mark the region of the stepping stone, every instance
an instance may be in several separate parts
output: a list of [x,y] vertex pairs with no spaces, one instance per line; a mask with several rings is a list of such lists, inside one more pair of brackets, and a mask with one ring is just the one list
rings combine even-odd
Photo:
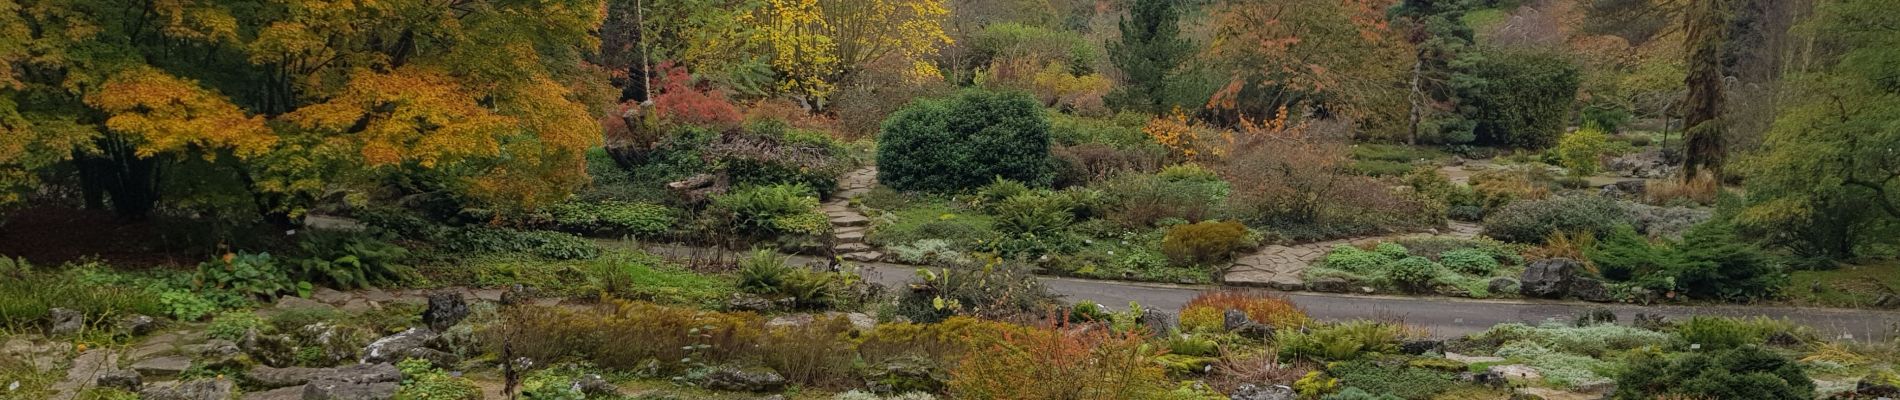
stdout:
[[93,349],[85,352],[74,358],[71,366],[67,371],[65,378],[51,387],[55,393],[52,399],[59,400],[68,400],[75,399],[87,389],[96,386],[97,377],[113,369],[119,358],[117,354],[103,349]]
[[834,226],[856,227],[868,224],[869,220],[861,215],[848,215],[850,216],[834,217],[829,220]]
[[841,257],[846,260],[861,262],[872,262],[881,259],[882,253],[871,251],[864,252],[859,252],[847,254]]
[[131,365],[131,369],[146,377],[166,377],[175,376],[188,369],[192,363],[191,359],[183,356],[167,356],[140,361]]
[[860,243],[847,243],[843,244],[839,244],[833,248],[834,252],[839,253],[852,253],[872,250],[874,248],[868,244]]

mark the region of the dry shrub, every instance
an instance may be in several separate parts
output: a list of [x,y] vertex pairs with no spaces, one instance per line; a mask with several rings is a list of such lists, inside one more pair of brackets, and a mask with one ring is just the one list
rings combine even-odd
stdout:
[[1248,232],[1246,227],[1238,222],[1228,221],[1203,221],[1196,223],[1176,226],[1167,230],[1162,243],[1162,252],[1177,264],[1184,265],[1214,263],[1230,258],[1235,251],[1243,246]]
[[1547,187],[1533,182],[1526,174],[1509,171],[1483,171],[1470,177],[1469,183],[1478,197],[1479,205],[1488,212],[1513,202],[1524,200],[1537,200],[1549,197],[1550,193]]
[[839,121],[821,114],[813,114],[803,107],[787,99],[779,98],[769,98],[754,101],[744,107],[744,121],[750,121],[769,120],[782,121],[794,128],[813,131],[834,132],[839,129]]
[[1719,180],[1712,174],[1707,171],[1703,171],[1687,181],[1678,178],[1674,178],[1648,181],[1645,185],[1644,194],[1644,203],[1660,206],[1688,202],[1703,205],[1714,205],[1721,190]]
[[[603,367],[632,370],[657,360],[662,368],[675,371],[686,368],[677,361],[687,359],[710,363],[733,361],[757,345],[763,334],[763,319],[752,313],[725,313],[662,306],[646,302],[614,301],[586,310],[576,310],[560,307],[523,306],[511,307],[505,312],[507,321],[482,333],[493,354],[501,354],[505,345],[513,355],[548,363],[578,359],[590,361]],[[627,345],[628,338],[639,338],[640,345]]]
[[1155,174],[1124,174],[1106,182],[1103,190],[1115,198],[1114,204],[1107,213],[1106,218],[1124,227],[1143,229],[1156,226],[1163,220],[1178,218],[1187,221],[1200,221],[1212,218],[1220,213],[1222,192],[1230,190],[1225,183],[1194,180],[1168,179]]
[[1310,131],[1304,126],[1286,127],[1283,122],[1269,122],[1262,125],[1249,123],[1225,149],[1220,171],[1234,187],[1227,203],[1230,210],[1251,224],[1273,226],[1296,238],[1312,239],[1352,235],[1387,229],[1402,229],[1426,226],[1440,222],[1423,197],[1395,194],[1391,184],[1351,173],[1347,146],[1329,130]]
[[1024,326],[963,316],[954,316],[935,324],[897,323],[881,324],[871,331],[861,335],[857,342],[858,353],[866,363],[874,365],[886,361],[901,358],[922,358],[934,360],[954,360],[962,358],[973,343],[996,343],[1006,334],[1021,334],[1034,329]]
[[1149,173],[1159,170],[1166,161],[1166,155],[1152,151],[1148,148],[1120,149],[1105,144],[1095,143],[1087,143],[1073,146],[1058,146],[1052,148],[1052,156],[1062,163],[1057,173],[1057,182],[1059,186],[1069,186],[1082,185],[1102,181],[1123,173]]
[[[1239,310],[1245,313],[1251,320],[1278,328],[1305,326],[1311,321],[1304,311],[1285,298],[1255,291],[1233,290],[1221,290],[1201,293],[1184,305],[1182,311],[1184,328],[1189,328],[1187,317],[1190,313],[1206,314],[1202,309],[1211,309],[1222,315],[1227,310]],[[1223,322],[1217,319],[1216,323]]]
[[849,335],[853,328],[848,318],[842,315],[830,316],[819,316],[807,324],[782,326],[771,329],[763,338],[756,350],[760,362],[776,371],[788,380],[802,385],[832,388],[845,388],[855,383],[853,343]]
[[1172,389],[1173,383],[1156,360],[1165,350],[1145,343],[1143,335],[1136,333],[1113,333],[1105,329],[1065,329],[1057,328],[1005,333],[999,340],[979,345],[960,361],[947,385],[952,397],[964,399],[1107,399],[1158,398]]
[[1292,363],[1280,363],[1277,353],[1269,351],[1245,355],[1225,354],[1213,365],[1213,370],[1207,381],[1212,388],[1224,393],[1233,393],[1243,384],[1262,385],[1285,385],[1290,386],[1315,368],[1312,364],[1300,362]]

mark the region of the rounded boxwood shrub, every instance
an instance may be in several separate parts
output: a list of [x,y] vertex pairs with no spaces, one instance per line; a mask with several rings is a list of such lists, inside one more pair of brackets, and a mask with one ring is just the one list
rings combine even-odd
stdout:
[[900,110],[884,122],[878,141],[879,182],[898,190],[949,192],[982,186],[998,178],[1012,180],[1036,186],[1045,186],[1052,180],[1050,151],[1049,124],[1040,105],[1033,98],[1021,93],[972,90],[963,92],[949,99],[920,101]]
[[1523,243],[1541,243],[1552,234],[1558,232],[1574,233],[1585,232],[1601,235],[1609,233],[1618,226],[1631,223],[1629,213],[1612,199],[1593,196],[1579,196],[1515,202],[1496,210],[1483,221],[1486,235],[1503,241]]

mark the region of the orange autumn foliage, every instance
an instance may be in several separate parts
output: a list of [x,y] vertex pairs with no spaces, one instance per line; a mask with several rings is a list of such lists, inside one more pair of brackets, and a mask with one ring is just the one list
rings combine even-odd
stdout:
[[137,156],[150,157],[160,153],[181,151],[194,146],[215,149],[228,149],[240,157],[256,156],[268,150],[277,142],[277,137],[265,126],[263,117],[248,115],[223,95],[205,89],[194,81],[173,76],[152,68],[140,67],[118,74],[109,79],[94,93],[86,97],[86,103],[110,115],[105,124],[109,130],[138,138]]

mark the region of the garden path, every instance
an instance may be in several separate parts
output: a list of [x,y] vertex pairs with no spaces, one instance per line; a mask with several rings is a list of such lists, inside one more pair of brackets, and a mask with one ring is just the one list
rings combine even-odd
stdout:
[[839,181],[839,190],[830,201],[821,206],[821,210],[826,213],[832,226],[832,254],[846,260],[862,262],[875,261],[883,255],[864,241],[865,230],[869,224],[869,219],[859,211],[851,206],[851,200],[863,195],[876,185],[877,170],[875,166],[868,166],[845,174]]
[[1305,269],[1325,256],[1330,249],[1337,245],[1361,245],[1410,237],[1429,236],[1445,236],[1466,239],[1475,238],[1483,228],[1475,224],[1457,221],[1450,221],[1448,231],[1442,232],[1363,237],[1289,245],[1268,245],[1253,253],[1241,257],[1223,274],[1222,281],[1229,285],[1266,287],[1291,291],[1304,289],[1305,283],[1302,276]]

